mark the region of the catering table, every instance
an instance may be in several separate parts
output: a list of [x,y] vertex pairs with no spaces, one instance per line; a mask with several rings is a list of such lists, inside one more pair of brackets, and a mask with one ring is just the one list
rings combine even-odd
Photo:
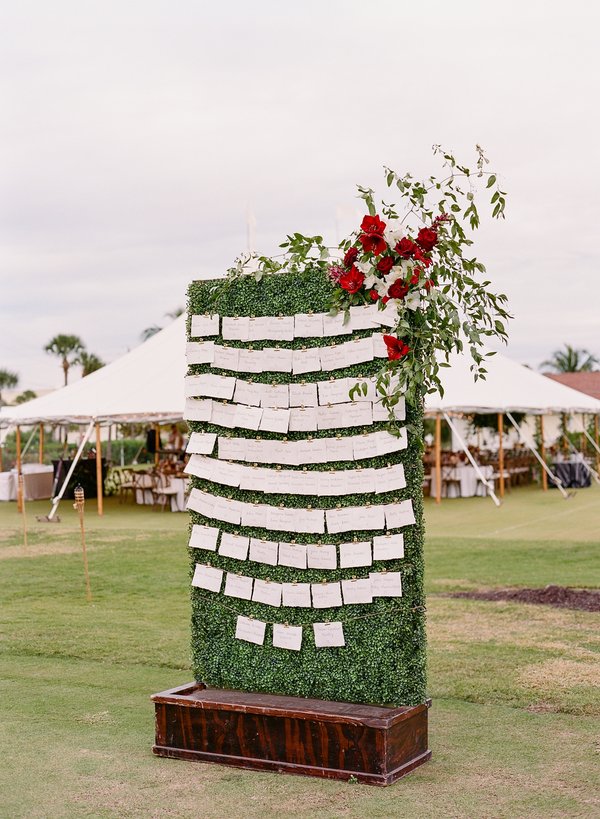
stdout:
[[[462,497],[484,496],[488,494],[488,490],[482,483],[474,467],[468,464],[461,464],[454,466],[442,466],[442,496],[447,498]],[[480,466],[481,472],[487,480],[491,481],[494,470],[491,465]],[[431,496],[435,497],[437,493],[437,485],[435,469],[432,469]]]
[[[155,502],[152,491],[154,484],[153,476],[149,474],[139,474],[136,477],[137,490],[136,488],[136,504],[151,505]],[[170,477],[170,486],[177,489],[177,493],[170,498],[171,511],[177,512],[181,512],[185,511],[185,497],[189,482],[189,479],[185,477]]]
[[[585,488],[591,486],[591,475],[585,464],[580,460],[574,461],[557,462],[552,464],[552,471],[561,482],[562,486],[566,488]],[[552,488],[556,488],[556,484],[551,480],[548,485]]]
[[[25,500],[27,501],[50,498],[52,494],[53,480],[53,467],[41,464],[23,464],[22,468]],[[17,499],[18,480],[17,469],[0,473],[0,501],[9,501]]]

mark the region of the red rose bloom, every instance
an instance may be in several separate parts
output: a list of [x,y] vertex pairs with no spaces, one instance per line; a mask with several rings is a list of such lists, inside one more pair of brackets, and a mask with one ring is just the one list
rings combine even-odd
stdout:
[[411,257],[418,249],[417,245],[410,238],[404,237],[395,245],[395,250],[403,259],[407,259]]
[[346,252],[343,259],[343,264],[347,269],[351,268],[358,257],[358,249],[355,247],[350,247]]
[[407,355],[410,349],[403,341],[393,336],[388,335],[384,335],[383,338],[387,348],[388,360],[398,360]]
[[379,299],[379,295],[377,291],[373,289],[369,292],[369,295],[372,301],[376,301]]
[[361,226],[363,233],[359,236],[359,240],[362,245],[365,252],[371,252],[377,256],[384,252],[387,246],[383,236],[386,225],[377,215],[373,216],[365,216],[362,221]]
[[388,255],[381,258],[377,264],[376,269],[380,272],[385,275],[390,271],[394,264],[394,260],[393,257]]
[[417,267],[415,267],[413,273],[411,277],[410,283],[414,285],[418,284],[420,280],[420,277],[422,273],[423,272],[421,268]]
[[390,286],[387,292],[388,297],[398,299],[404,299],[408,292],[409,288],[407,284],[405,284],[403,280],[398,279]]
[[417,248],[413,255],[414,260],[423,263],[428,268],[431,264],[431,259],[424,254],[421,249],[417,247]]
[[430,228],[422,228],[417,235],[417,243],[427,252],[431,251],[436,244],[438,239],[437,232]]
[[365,278],[364,274],[359,271],[356,267],[352,266],[349,271],[343,274],[339,279],[339,284],[343,289],[352,294],[356,293],[363,285]]

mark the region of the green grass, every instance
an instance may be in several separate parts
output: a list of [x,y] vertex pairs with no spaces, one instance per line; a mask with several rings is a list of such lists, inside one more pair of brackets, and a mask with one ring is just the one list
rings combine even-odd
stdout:
[[307,817],[588,817],[600,814],[597,792],[600,664],[597,614],[539,607],[448,598],[446,593],[454,589],[555,584],[599,587],[600,493],[594,487],[565,502],[554,493],[515,490],[499,511],[487,500],[448,501],[439,508],[427,503],[427,558],[429,653],[433,760],[390,789],[382,789],[158,759],[151,755],[153,715],[149,694],[190,680],[188,567],[186,549],[187,516],[107,503],[106,515],[100,520],[90,502],[86,516],[93,603],[86,604],[76,515],[67,502],[61,506],[61,524],[36,524],[34,513],[47,513],[49,504],[28,504],[29,547],[22,546],[21,521],[13,504],[0,505],[0,683],[2,762],[0,769],[0,817]]

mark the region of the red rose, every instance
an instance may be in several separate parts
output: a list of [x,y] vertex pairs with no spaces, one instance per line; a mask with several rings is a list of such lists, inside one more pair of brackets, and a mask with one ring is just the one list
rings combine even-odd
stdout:
[[384,252],[387,246],[383,236],[386,225],[377,215],[373,216],[365,216],[362,221],[361,226],[363,233],[359,236],[359,240],[362,245],[365,252],[371,252],[375,255],[379,255]]
[[423,263],[428,268],[431,264],[431,260],[429,257],[425,256],[421,249],[417,247],[417,248],[413,255],[414,260]]
[[383,296],[381,299],[381,300],[384,305],[388,303],[390,299],[389,300],[389,296]]
[[372,301],[376,301],[379,299],[379,295],[377,291],[373,289],[369,292],[369,295]]
[[376,267],[378,271],[385,275],[390,271],[394,264],[394,260],[393,257],[388,255],[381,258],[377,263]]
[[434,285],[435,287],[435,283],[432,278],[428,278],[424,283],[424,287],[427,292],[429,292]]
[[387,292],[388,297],[398,299],[404,299],[408,292],[409,288],[407,284],[406,285],[402,279],[398,279],[390,286]]
[[363,285],[365,278],[364,274],[360,272],[354,265],[350,270],[342,275],[339,280],[339,284],[343,289],[352,294],[356,293]]
[[398,360],[407,355],[410,349],[403,341],[393,336],[388,335],[384,335],[383,338],[387,348],[388,360]]
[[417,245],[410,238],[404,237],[395,245],[395,250],[402,258],[407,259],[411,257],[418,249]]
[[417,242],[426,252],[431,251],[436,244],[438,239],[437,232],[430,228],[422,228],[417,235]]
[[346,252],[343,259],[343,264],[347,269],[351,268],[358,257],[358,249],[355,247],[350,247]]
[[410,282],[411,284],[415,285],[419,283],[421,274],[423,272],[421,268],[417,267],[415,267],[412,274]]

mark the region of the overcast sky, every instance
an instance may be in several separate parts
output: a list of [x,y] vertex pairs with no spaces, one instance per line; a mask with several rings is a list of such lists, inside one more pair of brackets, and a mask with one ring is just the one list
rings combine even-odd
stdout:
[[507,292],[514,316],[508,353],[517,360],[536,365],[565,341],[600,354],[600,294],[598,118],[600,6],[587,0],[564,2],[406,2],[399,0],[244,1],[164,0],[23,0],[3,3],[0,21],[0,189],[0,366],[18,371],[22,389],[60,386],[63,377],[57,361],[41,350],[55,333],[78,333],[92,352],[109,362],[137,344],[145,327],[166,322],[165,313],[184,304],[186,285],[195,277],[222,273],[245,247],[248,208],[256,219],[256,250],[271,254],[287,232],[321,233],[333,244],[361,218],[354,185],[381,186],[383,165],[427,175],[440,171],[430,147],[438,142],[470,160],[474,143],[483,144],[509,195],[506,222],[486,223],[476,236],[476,250],[496,288]]

